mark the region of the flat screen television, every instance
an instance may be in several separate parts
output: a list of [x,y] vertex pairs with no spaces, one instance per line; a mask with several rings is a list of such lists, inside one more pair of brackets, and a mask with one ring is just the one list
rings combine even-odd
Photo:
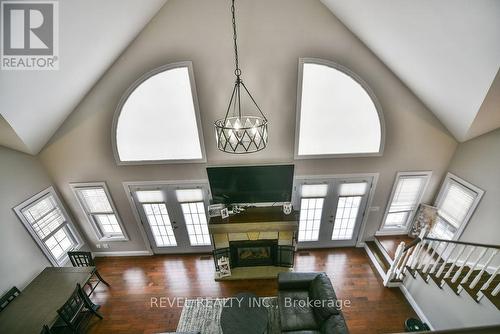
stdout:
[[214,204],[222,203],[226,204],[249,203],[290,202],[292,196],[294,165],[267,165],[265,166],[249,166],[227,167],[208,167],[207,171]]

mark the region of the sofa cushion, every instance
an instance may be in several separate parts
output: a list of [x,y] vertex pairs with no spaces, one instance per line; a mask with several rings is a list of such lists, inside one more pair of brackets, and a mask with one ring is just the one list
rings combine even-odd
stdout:
[[312,301],[312,305],[314,306],[314,312],[319,323],[322,323],[332,315],[340,313],[336,306],[336,301],[337,299],[332,285],[330,280],[326,274],[321,273],[312,281],[309,290],[309,296]]
[[319,330],[319,326],[316,321],[314,313],[308,302],[309,296],[307,289],[303,291],[297,290],[287,290],[283,291],[279,291],[279,295],[278,299],[279,303],[279,309],[281,320],[281,331]]
[[349,332],[343,316],[342,314],[337,314],[329,317],[321,326],[321,334],[348,334]]
[[289,290],[293,289],[298,290],[308,290],[311,282],[320,273],[316,272],[283,272],[278,274],[278,285],[280,290]]

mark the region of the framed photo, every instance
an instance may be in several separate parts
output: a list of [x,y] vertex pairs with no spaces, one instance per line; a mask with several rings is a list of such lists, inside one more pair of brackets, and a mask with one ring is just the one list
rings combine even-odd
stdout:
[[427,226],[427,232],[430,232],[432,228],[436,222],[438,209],[436,207],[425,204],[420,204],[417,210],[413,220],[412,226],[409,232],[409,236],[413,237],[417,237],[420,233],[423,228]]

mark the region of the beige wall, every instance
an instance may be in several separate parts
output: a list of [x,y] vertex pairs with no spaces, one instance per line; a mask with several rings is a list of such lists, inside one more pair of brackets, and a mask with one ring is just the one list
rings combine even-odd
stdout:
[[0,255],[0,296],[14,285],[21,289],[45,267],[51,265],[14,212],[13,208],[28,198],[50,186],[51,180],[38,160],[31,156],[0,146]]
[[170,0],[88,94],[41,153],[40,158],[62,193],[73,212],[78,216],[89,239],[95,244],[95,237],[82,214],[69,187],[69,182],[86,181],[106,181],[131,238],[130,242],[116,242],[111,245],[111,251],[144,251],[145,246],[122,185],[125,181],[195,179],[206,179],[205,164],[130,166],[116,166],[111,147],[111,123],[115,108],[122,94],[143,73],[167,63],[189,60],[193,63],[208,161],[208,165],[293,162],[298,57],[315,57],[334,61],[349,68],[364,79],[378,98],[383,109],[387,130],[384,156],[376,158],[328,159],[294,161],[297,174],[381,173],[372,205],[381,209],[370,213],[365,234],[368,238],[377,230],[397,171],[418,170],[432,170],[434,173],[424,200],[430,201],[445,172],[457,143],[440,123],[391,71],[381,62],[317,0],[263,0],[241,1],[238,5],[238,25],[240,60],[245,82],[270,120],[270,141],[267,150],[250,155],[236,156],[220,153],[216,147],[212,128],[214,120],[223,116],[233,82],[233,53],[230,14],[227,0]]
[[485,191],[484,195],[475,212],[460,238],[464,241],[492,244],[500,244],[500,145],[500,129],[488,133],[459,145],[448,170]]

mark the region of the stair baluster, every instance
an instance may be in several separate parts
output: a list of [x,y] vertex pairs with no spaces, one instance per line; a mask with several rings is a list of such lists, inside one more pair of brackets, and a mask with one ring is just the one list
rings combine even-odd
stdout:
[[479,263],[486,253],[488,249],[486,248],[484,248],[479,255],[475,263],[474,264],[471,268],[471,269],[463,279],[461,280],[460,285],[458,288],[457,294],[460,294],[463,289],[464,289],[463,284],[467,282],[472,274],[476,269],[476,268],[479,264]]
[[445,268],[447,263],[454,251],[456,247],[456,243],[455,245],[454,243],[450,249],[450,252],[447,257],[442,264],[440,268],[436,274],[436,277],[441,277],[442,274]]
[[[498,252],[498,249],[495,249],[490,256],[484,265],[480,272],[471,283],[469,287],[471,288],[469,289],[474,289],[475,287],[478,283],[482,275]],[[498,268],[497,269],[498,271]]]
[[455,283],[460,276],[465,266],[468,262],[472,254],[476,249],[476,247],[472,245],[471,249],[465,259],[464,259],[462,264],[453,277],[451,281],[453,283]]

